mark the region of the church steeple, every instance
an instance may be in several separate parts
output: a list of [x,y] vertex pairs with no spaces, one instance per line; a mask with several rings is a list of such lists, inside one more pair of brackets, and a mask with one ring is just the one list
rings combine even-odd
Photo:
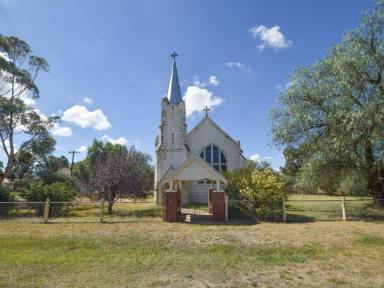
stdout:
[[171,104],[175,104],[173,105],[180,103],[182,100],[181,92],[180,87],[177,70],[176,63],[176,58],[178,55],[174,52],[170,55],[173,59],[173,63],[172,67],[171,76],[167,93],[167,97],[170,103]]

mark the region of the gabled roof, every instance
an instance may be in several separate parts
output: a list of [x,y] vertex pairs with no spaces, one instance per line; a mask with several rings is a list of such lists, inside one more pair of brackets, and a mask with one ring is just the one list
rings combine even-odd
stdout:
[[165,177],[161,181],[161,185],[171,180],[171,179],[175,180],[186,181],[193,181],[205,179],[211,179],[213,180],[218,179],[223,183],[227,184],[227,179],[223,175],[213,168],[207,163],[197,155],[192,154],[184,163],[174,170],[169,173],[166,173]]
[[237,144],[239,143],[235,140],[227,133],[217,124],[208,116],[205,116],[203,120],[202,120],[189,132],[188,133],[189,136],[193,131],[197,130],[200,126],[202,126],[204,122],[208,121],[220,131],[229,139]]
[[181,102],[182,100],[181,91],[178,76],[176,64],[175,56],[174,58],[173,56],[173,62],[170,80],[168,89],[167,93],[167,97],[171,105],[172,104],[177,104]]

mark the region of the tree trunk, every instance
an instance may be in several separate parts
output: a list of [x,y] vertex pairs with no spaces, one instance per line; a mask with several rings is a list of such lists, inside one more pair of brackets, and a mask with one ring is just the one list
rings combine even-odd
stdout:
[[112,213],[113,201],[108,201],[108,214],[111,215],[112,215]]

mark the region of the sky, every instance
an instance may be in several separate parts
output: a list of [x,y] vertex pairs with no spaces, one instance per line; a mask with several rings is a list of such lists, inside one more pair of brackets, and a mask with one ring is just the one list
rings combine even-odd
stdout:
[[373,0],[326,0],[318,1],[296,0],[246,0],[240,1],[198,0],[194,1],[158,0],[99,0],[0,0],[0,33],[6,36],[12,35],[26,41],[36,55],[44,57],[50,65],[50,71],[39,75],[37,82],[41,97],[32,104],[44,115],[59,114],[62,120],[51,130],[57,142],[55,155],[68,155],[69,150],[79,150],[75,160],[82,160],[86,155],[86,149],[94,138],[109,142],[135,146],[154,157],[154,142],[160,122],[161,99],[166,94],[171,70],[171,53],[176,50],[179,77],[183,96],[186,102],[188,130],[192,129],[203,117],[202,109],[207,105],[211,107],[210,117],[235,139],[239,139],[245,156],[258,161],[267,159],[275,169],[284,164],[281,147],[273,146],[270,130],[269,112],[278,105],[278,99],[296,68],[311,64],[326,55],[331,46],[339,42],[344,34],[358,25],[363,11],[374,6]]

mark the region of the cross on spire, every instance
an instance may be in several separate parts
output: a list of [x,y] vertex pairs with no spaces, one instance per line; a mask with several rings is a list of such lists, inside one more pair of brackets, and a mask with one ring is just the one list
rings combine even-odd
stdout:
[[178,55],[179,54],[176,54],[175,50],[171,55],[172,59],[173,57],[174,62],[175,60]]
[[208,117],[208,112],[211,110],[207,107],[209,106],[204,106],[206,107],[202,110],[206,113],[206,117]]

